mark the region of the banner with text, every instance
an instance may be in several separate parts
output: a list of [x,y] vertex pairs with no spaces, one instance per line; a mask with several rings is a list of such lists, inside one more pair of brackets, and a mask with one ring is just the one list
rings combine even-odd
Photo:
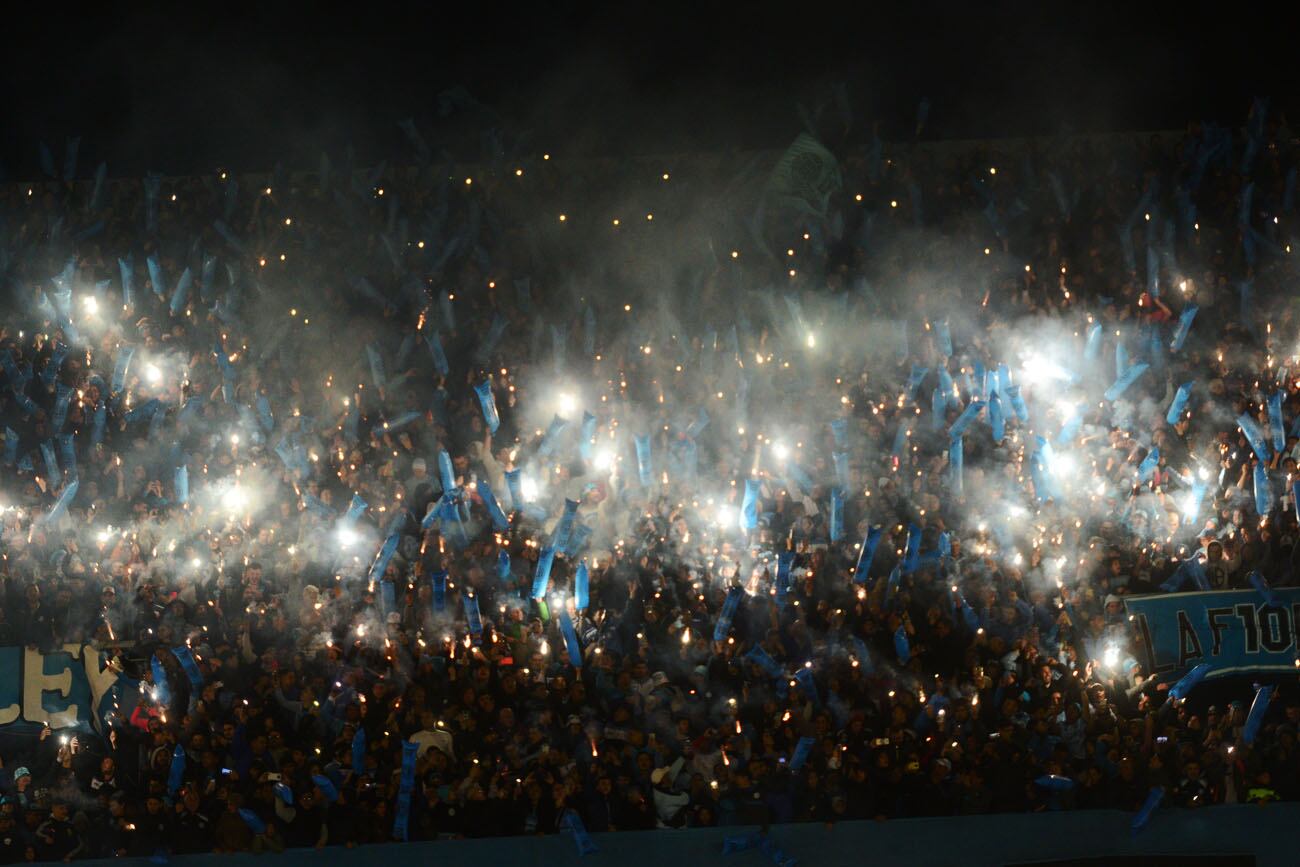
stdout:
[[0,727],[24,723],[49,726],[56,729],[92,724],[99,731],[115,712],[125,716],[132,711],[137,693],[125,694],[134,681],[120,676],[117,670],[105,664],[99,651],[88,645],[67,644],[57,651],[46,653],[27,647],[0,647]]
[[1255,590],[1197,592],[1141,596],[1126,599],[1125,604],[1147,653],[1146,667],[1154,674],[1180,673],[1204,662],[1212,667],[1207,677],[1272,670],[1295,672],[1298,655],[1296,626],[1300,621],[1300,588],[1278,588],[1270,592],[1272,604]]

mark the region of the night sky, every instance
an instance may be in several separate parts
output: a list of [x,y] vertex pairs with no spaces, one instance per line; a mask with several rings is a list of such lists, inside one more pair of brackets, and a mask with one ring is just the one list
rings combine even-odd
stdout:
[[809,3],[589,3],[572,0],[542,0],[512,9],[509,4],[355,3],[334,11],[285,3],[208,5],[135,3],[39,7],[42,19],[8,34],[0,60],[5,68],[1,86],[0,165],[9,180],[38,174],[37,143],[45,139],[61,162],[64,136],[81,134],[81,175],[107,159],[112,174],[268,168],[279,159],[291,166],[314,166],[321,151],[353,144],[362,162],[404,152],[396,121],[413,116],[432,143],[472,160],[476,143],[437,117],[437,94],[457,84],[498,109],[512,128],[529,130],[537,147],[562,153],[614,155],[783,146],[800,130],[796,102],[814,103],[836,81],[847,82],[862,135],[877,120],[886,139],[910,137],[921,97],[932,101],[928,139],[1178,127],[1193,117],[1240,124],[1253,94],[1272,96],[1274,108],[1289,112],[1298,77],[1286,22],[1246,16],[1247,6],[1188,11],[1186,4],[1102,4],[1065,10],[1062,4],[854,4],[854,9]]

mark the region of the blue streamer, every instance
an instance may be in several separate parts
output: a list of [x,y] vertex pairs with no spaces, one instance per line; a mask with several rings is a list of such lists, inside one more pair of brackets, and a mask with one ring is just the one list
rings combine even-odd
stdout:
[[456,474],[452,460],[448,452],[444,449],[440,449],[437,456],[437,460],[440,483],[444,492],[450,492],[456,488]]
[[744,591],[741,587],[734,586],[729,589],[725,600],[714,627],[713,638],[714,642],[721,642],[726,640],[731,630],[734,618]]
[[1099,356],[1103,332],[1101,323],[1093,323],[1089,328],[1087,334],[1084,351],[1084,358],[1088,361],[1095,361]]
[[565,811],[562,817],[562,823],[573,835],[579,858],[596,852],[600,849],[589,835],[581,818],[576,811],[571,809]]
[[500,425],[500,419],[490,381],[486,380],[474,386],[486,424],[490,433],[496,433]]
[[838,543],[844,536],[844,498],[843,491],[837,487],[831,490],[831,506],[829,524],[829,534],[831,543]]
[[476,483],[476,489],[485,506],[495,531],[503,533],[509,530],[509,520],[500,506],[491,488],[486,479],[479,479]]
[[448,578],[448,574],[446,570],[438,570],[431,575],[432,595],[433,610],[435,614],[444,612],[446,607],[446,595]]
[[751,532],[758,527],[758,510],[760,495],[760,484],[757,479],[745,479],[745,486],[741,512],[741,528],[746,532]]
[[1187,306],[1181,313],[1170,347],[1172,352],[1177,352],[1181,350],[1188,335],[1194,319],[1199,309],[1197,305],[1193,304]]
[[545,546],[540,550],[535,572],[532,594],[533,599],[543,599],[549,586],[549,579],[555,552],[550,546]]
[[1108,401],[1113,402],[1119,399],[1149,368],[1148,363],[1138,363],[1127,368],[1104,394],[1104,398]]
[[381,580],[395,552],[400,539],[400,533],[393,533],[388,536],[380,550],[379,554],[369,570],[368,580],[373,582]]
[[365,730],[363,726],[358,726],[351,743],[352,767],[354,775],[359,776],[363,774],[365,770],[365,759],[367,748],[367,742]]
[[579,443],[579,451],[581,459],[589,462],[592,458],[592,452],[596,435],[597,419],[592,413],[584,411],[580,432]]
[[634,439],[639,481],[642,487],[650,487],[653,483],[653,472],[650,435],[635,435]]
[[832,459],[837,482],[840,488],[847,490],[851,487],[849,467],[849,455],[845,452],[833,452]]
[[1271,458],[1269,447],[1261,429],[1252,417],[1246,413],[1242,413],[1237,420],[1239,426],[1247,438],[1259,461],[1266,464]]
[[805,736],[800,738],[797,743],[791,759],[789,763],[789,768],[792,773],[799,771],[806,762],[817,740],[810,736]]
[[526,503],[522,491],[521,470],[516,469],[504,472],[508,490],[511,496],[511,507],[513,511],[520,511]]
[[906,666],[909,662],[911,658],[911,654],[910,643],[906,634],[905,628],[901,623],[894,633],[894,645],[897,656],[901,665]]
[[501,549],[498,553],[496,570],[497,578],[503,580],[508,579],[511,575],[511,560],[509,554],[505,549]]
[[556,414],[553,418],[539,445],[538,452],[544,457],[550,457],[558,444],[558,440],[568,424],[567,420]]
[[847,420],[842,418],[831,420],[830,426],[834,440],[836,449],[843,450],[847,448]]
[[1283,419],[1282,408],[1283,395],[1281,391],[1276,391],[1268,397],[1268,411],[1271,437],[1274,451],[1281,454],[1285,449],[1286,441],[1286,430]]
[[580,645],[572,622],[566,610],[561,610],[559,617],[559,624],[565,643],[570,663],[575,668],[581,669],[583,663]]
[[152,655],[150,662],[152,677],[154,685],[153,699],[156,704],[165,708],[171,701],[171,694],[169,680],[165,670],[157,657]]
[[1257,462],[1254,467],[1253,475],[1254,489],[1254,501],[1257,512],[1261,518],[1267,517],[1272,510],[1273,498],[1267,470],[1264,464]]
[[940,354],[946,358],[952,356],[953,352],[953,348],[948,319],[944,319],[935,323],[936,344]]
[[993,441],[997,444],[1001,444],[1005,435],[1005,418],[1003,413],[1002,402],[997,392],[991,394],[988,401],[989,419]]
[[1185,700],[1193,689],[1202,681],[1213,667],[1207,663],[1202,663],[1197,665],[1172,686],[1169,690],[1169,701]]
[[959,416],[950,428],[948,432],[950,439],[955,439],[961,437],[967,428],[985,407],[984,401],[980,400],[975,400],[968,405]]
[[462,602],[468,630],[471,635],[475,637],[476,641],[482,637],[483,626],[478,601],[476,596],[467,591],[462,594]]
[[1016,416],[1022,424],[1029,422],[1029,416],[1026,404],[1022,396],[1020,387],[1017,385],[1012,385],[1007,388],[1006,392]]
[[1166,414],[1166,422],[1172,426],[1178,422],[1182,415],[1186,407],[1194,384],[1191,380],[1180,385],[1174,397]]
[[949,482],[952,492],[958,496],[963,495],[964,485],[964,446],[963,441],[959,436],[950,440],[949,455]]
[[1156,470],[1158,466],[1160,455],[1159,449],[1153,446],[1139,465],[1137,472],[1139,482],[1145,482]]
[[184,309],[192,283],[192,271],[187,267],[182,274],[173,293],[170,305],[170,312],[173,317],[178,317]]
[[882,530],[878,527],[870,527],[860,549],[859,556],[854,569],[853,582],[859,584],[866,583],[873,560],[882,535]]
[[409,839],[409,822],[411,797],[414,786],[419,745],[405,740],[402,744],[402,759],[400,780],[394,820],[393,837],[404,842]]
[[1242,742],[1247,745],[1251,745],[1256,739],[1260,731],[1275,689],[1274,685],[1265,685],[1256,690],[1256,694],[1249,711],[1241,735]]
[[582,611],[587,609],[589,605],[589,570],[585,560],[579,563],[575,572],[574,587],[574,602],[575,610]]

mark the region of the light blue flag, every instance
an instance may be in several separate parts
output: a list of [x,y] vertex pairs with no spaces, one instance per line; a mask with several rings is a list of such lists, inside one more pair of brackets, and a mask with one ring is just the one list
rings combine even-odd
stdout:
[[187,465],[182,465],[174,469],[174,495],[179,503],[183,505],[188,503],[189,497],[189,488],[188,469]]
[[549,586],[549,579],[555,552],[551,546],[545,546],[540,550],[535,573],[532,594],[533,599],[543,599]]
[[1020,386],[1016,385],[1012,385],[1007,388],[1006,392],[1016,416],[1022,424],[1028,423],[1029,417],[1027,407],[1021,392]]
[[950,440],[949,455],[949,482],[952,492],[959,497],[963,494],[964,484],[964,448],[963,441],[959,436]]
[[579,439],[579,449],[580,457],[585,461],[590,461],[592,457],[597,425],[597,418],[591,413],[584,410]]
[[1268,443],[1257,423],[1249,414],[1242,413],[1237,420],[1239,426],[1243,432],[1260,462],[1266,464],[1271,458]]
[[1187,405],[1194,382],[1189,381],[1180,385],[1174,397],[1166,414],[1166,422],[1172,426],[1177,423],[1182,416]]
[[833,452],[832,456],[836,477],[836,481],[840,488],[846,490],[851,489],[849,465],[849,455],[845,452]]
[[400,534],[393,533],[388,536],[372,564],[368,574],[368,580],[372,582],[379,581],[384,575],[388,565],[392,558],[400,541]]
[[829,534],[831,543],[837,543],[842,539],[844,532],[844,497],[841,489],[836,487],[831,490],[831,506],[829,524]]
[[509,528],[509,520],[502,509],[486,479],[477,479],[476,484],[477,492],[482,500],[492,523],[495,531],[502,533],[507,532]]
[[642,487],[649,488],[653,483],[653,471],[651,449],[651,443],[649,435],[635,435],[634,439],[639,481]]
[[1002,406],[1002,402],[998,393],[994,392],[990,396],[988,401],[989,419],[993,441],[997,444],[1001,444],[1005,435],[1005,419]]
[[956,439],[961,437],[969,426],[984,408],[986,404],[980,400],[976,400],[969,404],[959,416],[950,428],[948,432],[950,439]]
[[572,622],[567,611],[561,610],[559,614],[559,624],[565,643],[570,663],[574,668],[580,669],[582,665],[582,659],[581,648]]
[[1158,466],[1160,454],[1159,449],[1153,446],[1139,465],[1137,473],[1139,482],[1145,482],[1156,470]]
[[1276,453],[1281,453],[1285,450],[1286,440],[1286,430],[1283,420],[1282,410],[1283,392],[1275,391],[1268,399],[1268,409],[1270,429],[1273,447]]
[[549,458],[557,447],[559,439],[568,424],[567,420],[556,414],[553,418],[541,441],[538,451],[541,456]]
[[758,510],[760,495],[760,484],[758,480],[750,478],[745,480],[745,486],[741,512],[741,527],[746,532],[752,532],[758,525]]
[[860,548],[859,556],[854,569],[853,582],[859,584],[866,583],[869,573],[882,533],[881,528],[871,526],[865,539]]
[[173,293],[170,305],[170,312],[173,317],[180,316],[185,307],[193,280],[191,270],[187,267],[182,274]]
[[1242,742],[1247,745],[1253,744],[1260,731],[1276,686],[1269,684],[1258,688],[1245,722],[1242,732]]
[[1193,668],[1170,688],[1168,694],[1170,700],[1185,700],[1193,689],[1202,681],[1213,667],[1208,663],[1200,663]]
[[1139,363],[1128,367],[1124,372],[1103,395],[1107,401],[1113,402],[1119,399],[1149,368],[1148,363]]
[[575,610],[582,611],[587,609],[589,605],[589,572],[587,564],[583,559],[578,565],[575,571],[574,588],[574,600]]
[[444,449],[440,449],[437,456],[437,459],[440,483],[444,492],[450,492],[456,488],[456,474],[452,460],[448,452]]
[[836,450],[843,450],[847,448],[847,420],[842,418],[838,418],[831,421],[830,424]]
[[563,511],[554,528],[549,543],[550,547],[556,550],[563,551],[566,547],[573,530],[577,510],[580,505],[579,501],[565,498]]
[[1191,326],[1199,308],[1194,303],[1186,307],[1182,312],[1172,340],[1170,345],[1171,351],[1176,352],[1180,351],[1190,331]]
[[474,389],[479,401],[483,416],[490,433],[496,434],[500,424],[500,420],[493,391],[492,392],[490,381],[485,380],[475,385]]
[[1267,469],[1263,463],[1257,462],[1254,467],[1254,501],[1258,515],[1262,518],[1268,517],[1272,509],[1273,499]]
[[1084,356],[1085,360],[1090,361],[1095,361],[1099,356],[1103,333],[1103,329],[1101,323],[1093,323],[1088,329],[1085,345]]
[[745,592],[740,586],[732,586],[729,590],[714,627],[713,640],[717,642],[725,641],[730,633],[733,621],[741,599]]
[[[789,763],[789,768],[792,773],[798,772],[807,761],[816,742],[816,739],[810,736],[804,736],[799,739]],[[801,671],[807,671],[807,669],[801,669]]]
[[177,744],[174,749],[169,769],[167,789],[169,795],[175,797],[182,784],[186,767],[186,754],[184,746]]
[[1115,370],[1117,378],[1121,378],[1129,366],[1129,358],[1126,346],[1122,340],[1118,340],[1115,347]]
[[118,258],[122,287],[122,297],[124,306],[131,307],[134,303],[134,261],[133,256],[129,255],[125,258]]

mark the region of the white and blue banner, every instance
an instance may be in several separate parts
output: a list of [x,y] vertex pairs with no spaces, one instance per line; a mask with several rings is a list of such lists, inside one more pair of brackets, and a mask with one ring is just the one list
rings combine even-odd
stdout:
[[19,646],[0,647],[0,728],[25,723],[56,729],[92,725],[101,730],[120,704],[122,715],[129,714],[136,702],[135,683],[104,663],[98,650],[87,645],[67,644],[59,650],[47,653]]
[[1256,590],[1198,592],[1139,596],[1124,601],[1146,651],[1148,670],[1155,674],[1181,674],[1203,663],[1210,667],[1205,677],[1267,671],[1296,671],[1297,649],[1296,623],[1300,620],[1300,588],[1277,588],[1270,595],[1273,604]]

